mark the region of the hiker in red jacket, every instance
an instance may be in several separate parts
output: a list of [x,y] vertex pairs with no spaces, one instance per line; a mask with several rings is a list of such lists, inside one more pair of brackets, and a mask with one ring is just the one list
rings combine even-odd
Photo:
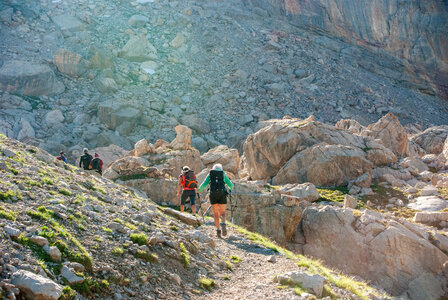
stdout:
[[90,169],[94,170],[101,175],[102,175],[103,165],[103,161],[100,159],[98,154],[96,153],[94,154],[95,158],[91,160],[90,165]]
[[193,215],[197,214],[196,213],[196,208],[195,204],[197,184],[196,177],[194,173],[187,165],[182,168],[182,172],[179,177],[178,189],[177,196],[179,197],[182,188],[183,189],[181,197],[181,204],[180,206],[181,212],[184,212],[185,203],[188,197],[190,198],[191,206]]

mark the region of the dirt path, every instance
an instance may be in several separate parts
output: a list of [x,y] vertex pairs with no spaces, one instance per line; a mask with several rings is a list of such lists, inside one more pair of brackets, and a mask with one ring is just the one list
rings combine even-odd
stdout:
[[[233,271],[230,271],[226,274],[216,274],[215,279],[216,288],[209,293],[194,297],[191,299],[230,299],[303,299],[290,288],[286,289],[278,289],[277,284],[273,282],[273,278],[277,275],[292,271],[299,269],[294,261],[269,249],[260,246],[254,243],[235,230],[229,227],[227,237],[219,240],[216,236],[215,228],[210,220],[204,230],[208,236],[213,237],[215,241],[217,255],[222,259],[231,261]],[[234,263],[230,258],[231,255],[241,258],[241,263]],[[268,261],[269,257],[274,255],[276,261],[273,263]]]

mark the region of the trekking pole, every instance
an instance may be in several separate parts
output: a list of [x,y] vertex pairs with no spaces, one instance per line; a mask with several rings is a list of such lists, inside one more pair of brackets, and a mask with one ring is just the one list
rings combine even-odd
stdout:
[[231,222],[233,226],[234,223],[233,216],[233,212],[232,197],[232,193],[231,189],[229,193],[230,197],[230,201],[231,215]]

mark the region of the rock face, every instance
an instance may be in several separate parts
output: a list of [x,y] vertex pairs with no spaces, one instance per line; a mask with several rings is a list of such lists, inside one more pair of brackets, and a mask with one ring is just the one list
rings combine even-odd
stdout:
[[342,119],[335,124],[335,127],[340,129],[344,129],[352,133],[356,134],[360,134],[365,128],[365,127],[355,120],[349,119]]
[[405,220],[386,219],[383,215],[366,210],[359,216],[355,216],[352,209],[340,209],[327,206],[322,208],[314,207],[309,207],[304,210],[301,228],[304,240],[303,253],[321,259],[336,268],[362,277],[383,288],[394,296],[413,290],[411,282],[417,279],[423,274],[430,274],[436,278],[436,287],[426,286],[421,286],[423,293],[430,294],[435,290],[440,292],[442,279],[439,275],[442,271],[442,266],[448,257],[442,250],[432,244],[429,236],[425,230]]
[[191,148],[191,139],[192,133],[191,129],[186,126],[182,125],[178,125],[174,128],[177,134],[175,139],[171,142],[170,146],[175,150],[186,150]]
[[58,284],[49,279],[39,275],[23,270],[19,270],[13,274],[11,282],[21,290],[25,295],[31,299],[39,299],[58,300],[62,293],[62,287]]
[[[413,65],[426,70],[431,82],[435,83],[437,92],[448,98],[447,81],[447,71],[442,66],[447,65],[448,57],[446,26],[448,17],[446,3],[434,0],[423,2],[403,2],[395,0],[389,2],[361,1],[354,3],[349,0],[334,1],[326,0],[313,0],[309,1],[289,0],[276,1],[272,0],[256,1],[251,0],[247,3],[253,7],[261,8],[272,14],[279,14],[286,15],[292,24],[303,27],[312,28],[346,40],[350,43],[360,45],[374,52],[386,51],[399,59],[403,58],[409,62],[403,69],[412,76],[406,81],[421,82],[424,76],[413,74]],[[391,67],[385,62],[388,55],[384,55],[386,59],[382,61],[373,61],[378,67],[368,67],[387,76],[404,79],[402,75],[382,71]],[[423,40],[421,36],[427,36]],[[422,24],[432,24],[427,26]]]
[[0,90],[30,96],[53,95],[58,94],[64,91],[64,85],[57,80],[53,71],[46,65],[38,64],[24,61],[12,60],[4,62],[0,69]]
[[206,168],[212,168],[214,164],[220,163],[223,167],[227,174],[231,172],[232,178],[236,178],[238,173],[238,169],[240,162],[240,158],[237,149],[233,149],[228,147],[224,145],[220,145],[210,150],[206,153],[201,156],[201,160]]
[[444,143],[448,136],[448,125],[439,126],[431,127],[422,132],[415,135],[410,138],[410,140],[417,144],[429,154],[440,154],[443,150]]
[[266,127],[249,136],[244,144],[244,162],[250,178],[256,180],[273,178],[274,184],[281,184],[297,182],[311,182],[318,185],[342,185],[356,179],[366,173],[370,174],[374,166],[387,165],[396,161],[396,157],[390,150],[374,141],[369,137],[362,137],[334,127],[314,121],[304,121],[296,119],[287,119],[285,120],[272,120],[266,123]]
[[86,69],[86,63],[82,57],[82,56],[76,53],[69,51],[65,49],[59,49],[55,55],[53,60],[59,71],[64,73],[70,76],[78,77],[85,73]]
[[379,139],[383,145],[392,150],[397,156],[402,157],[409,155],[409,151],[408,138],[407,134],[404,128],[400,123],[397,117],[393,113],[388,113],[377,122],[368,126],[365,130],[362,131],[362,135],[371,137],[374,139]]

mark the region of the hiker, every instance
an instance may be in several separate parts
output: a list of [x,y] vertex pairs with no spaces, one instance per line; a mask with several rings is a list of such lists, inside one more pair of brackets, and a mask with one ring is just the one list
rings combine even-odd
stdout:
[[99,158],[99,154],[97,153],[94,154],[95,158],[90,162],[90,166],[89,166],[91,170],[94,170],[101,175],[102,175],[103,165],[103,161]]
[[182,172],[179,177],[178,189],[177,196],[179,197],[182,188],[181,203],[180,208],[183,213],[184,209],[187,198],[190,198],[191,206],[193,215],[197,214],[196,213],[196,207],[195,205],[197,184],[196,177],[193,170],[192,170],[187,166],[182,167]]
[[81,166],[82,166],[84,170],[89,170],[91,161],[94,158],[88,153],[88,149],[84,147],[83,152],[85,154],[80,157],[79,167],[81,168]]
[[[214,222],[217,229],[217,234],[218,238],[221,238],[221,234],[226,237],[227,233],[225,219],[225,213],[227,201],[227,195],[228,193],[225,187],[226,184],[230,190],[233,189],[234,185],[229,179],[226,175],[222,168],[222,164],[215,164],[209,174],[199,188],[198,193],[205,189],[206,186],[210,184],[210,204],[211,202],[214,218]],[[221,223],[219,222],[221,218]]]
[[67,163],[67,159],[64,152],[62,150],[57,157],[56,158],[56,159],[61,160],[65,163]]

